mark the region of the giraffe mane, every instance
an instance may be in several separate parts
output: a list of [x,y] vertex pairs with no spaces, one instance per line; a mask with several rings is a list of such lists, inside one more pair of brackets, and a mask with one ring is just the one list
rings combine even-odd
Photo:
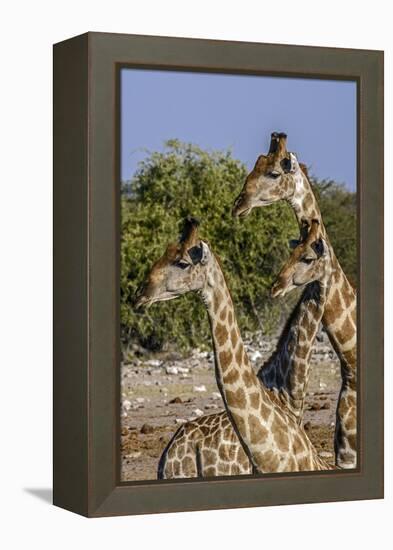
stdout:
[[308,168],[306,164],[302,163],[299,162],[299,165],[304,175],[306,176],[307,180],[309,180],[309,175]]

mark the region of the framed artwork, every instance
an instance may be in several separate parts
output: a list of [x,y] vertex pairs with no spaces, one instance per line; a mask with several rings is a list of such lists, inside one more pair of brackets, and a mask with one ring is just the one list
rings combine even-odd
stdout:
[[377,498],[383,497],[383,52],[96,33],[89,33],[54,45],[54,504],[89,517]]

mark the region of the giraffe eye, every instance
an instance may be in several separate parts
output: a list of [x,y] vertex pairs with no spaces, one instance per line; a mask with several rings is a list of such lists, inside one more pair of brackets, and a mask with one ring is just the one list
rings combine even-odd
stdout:
[[311,264],[314,260],[310,258],[302,258],[301,261],[303,263],[307,264],[307,265]]
[[190,264],[188,262],[182,261],[181,260],[175,263],[176,267],[180,267],[179,268],[184,270],[190,267]]
[[268,172],[267,175],[269,178],[276,179],[281,175],[280,172],[274,171],[270,171],[272,172]]

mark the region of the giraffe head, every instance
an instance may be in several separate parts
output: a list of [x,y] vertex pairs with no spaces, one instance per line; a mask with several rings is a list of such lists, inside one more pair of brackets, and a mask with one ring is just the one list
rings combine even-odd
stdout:
[[299,241],[291,241],[291,246],[294,248],[289,259],[281,270],[275,282],[272,287],[271,293],[273,297],[282,296],[286,294],[293,289],[315,281],[324,282],[329,275],[331,270],[330,263],[330,249],[326,242],[322,236],[320,222],[314,219],[309,227],[308,222],[304,221],[301,233],[301,237]]
[[212,254],[207,243],[200,239],[198,233],[199,221],[189,217],[185,222],[182,234],[178,243],[172,243],[168,245],[164,254],[152,267],[137,297],[135,307],[149,306],[155,302],[171,300],[189,292],[202,290],[207,281],[208,269]]
[[244,217],[248,215],[253,208],[261,207],[269,205],[279,200],[288,199],[293,195],[296,187],[296,177],[301,176],[301,170],[305,169],[304,165],[300,165],[294,153],[288,152],[286,146],[287,134],[274,132],[271,136],[271,141],[268,155],[260,155],[257,160],[253,169],[248,175],[241,192],[234,202],[232,213],[234,217]]

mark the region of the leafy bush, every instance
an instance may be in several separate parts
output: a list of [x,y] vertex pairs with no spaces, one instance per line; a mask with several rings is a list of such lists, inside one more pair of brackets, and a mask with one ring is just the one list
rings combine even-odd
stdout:
[[[269,289],[284,260],[288,255],[288,239],[298,234],[296,220],[290,207],[282,202],[254,212],[245,221],[233,219],[231,215],[233,200],[240,190],[246,175],[246,168],[228,152],[207,152],[193,145],[170,140],[163,153],[155,152],[141,164],[134,178],[122,185],[121,292],[121,320],[123,341],[134,341],[152,350],[158,350],[173,344],[183,349],[210,344],[210,332],[204,307],[195,295],[186,295],[174,301],[159,304],[144,312],[135,311],[132,306],[136,290],[144,279],[153,262],[161,256],[168,242],[176,241],[180,232],[179,222],[190,214],[201,220],[200,235],[208,239],[213,249],[221,259],[234,302],[241,332],[260,330],[268,333],[277,328],[286,310],[282,301],[269,299]],[[336,207],[340,199],[325,186],[320,192],[326,208]],[[337,228],[337,238],[340,245],[341,226],[336,224],[334,210],[331,217],[332,227]],[[336,232],[331,241],[336,242]],[[294,295],[288,301],[293,303]]]

